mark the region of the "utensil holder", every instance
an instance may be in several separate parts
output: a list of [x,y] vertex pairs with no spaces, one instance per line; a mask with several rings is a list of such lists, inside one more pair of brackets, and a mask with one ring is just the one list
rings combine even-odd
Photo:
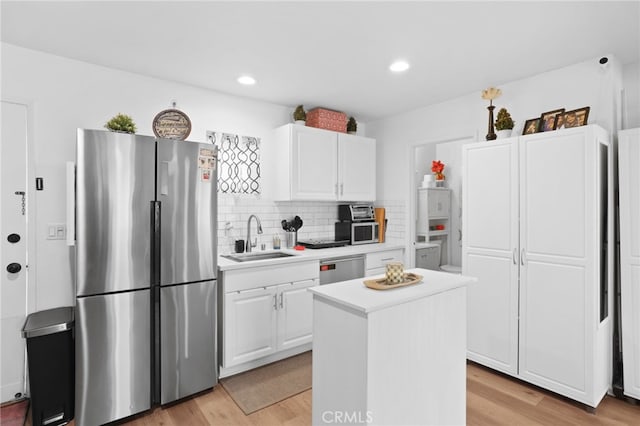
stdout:
[[293,248],[296,244],[296,232],[286,232],[285,235],[286,235],[285,240],[286,248]]

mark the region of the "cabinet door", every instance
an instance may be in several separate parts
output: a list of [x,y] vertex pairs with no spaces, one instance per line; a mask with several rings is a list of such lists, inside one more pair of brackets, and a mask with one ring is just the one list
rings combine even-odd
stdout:
[[589,314],[597,304],[593,278],[598,276],[594,264],[599,260],[590,252],[595,250],[595,231],[597,224],[595,217],[597,211],[595,178],[598,171],[595,155],[594,140],[586,137],[587,132],[565,132],[552,135],[533,135],[520,143],[520,234],[521,256],[520,281],[520,373],[526,380],[573,397],[587,392],[586,374],[588,361],[586,348],[590,348],[597,324],[590,322]]
[[339,173],[338,177],[339,191],[338,199],[346,201],[374,201],[376,197],[376,143],[374,139],[352,135],[344,134],[338,134],[338,149]]
[[338,192],[337,180],[338,166],[337,136],[336,132],[330,132],[318,129],[300,126],[292,126],[291,191],[291,200],[335,200]]
[[259,358],[276,352],[277,290],[275,286],[225,294],[224,317],[224,355],[223,366],[228,367]]
[[518,366],[518,201],[518,172],[517,139],[509,139],[501,141],[463,145],[463,249],[462,258],[463,274],[478,277],[478,282],[468,287],[468,332],[467,355],[469,359],[510,374],[516,374]]
[[640,129],[624,130],[619,133],[619,172],[620,194],[620,234],[621,300],[624,389],[624,394],[640,400],[640,190],[640,171],[638,167],[640,163]]
[[307,280],[278,286],[278,342],[277,344],[278,350],[282,350],[308,343],[312,341],[312,314],[313,298],[311,293],[307,289],[317,284],[317,280]]
[[451,198],[451,194],[449,190],[446,189],[436,190],[436,196],[434,200],[435,204],[435,215],[441,217],[445,218],[449,218],[450,210]]

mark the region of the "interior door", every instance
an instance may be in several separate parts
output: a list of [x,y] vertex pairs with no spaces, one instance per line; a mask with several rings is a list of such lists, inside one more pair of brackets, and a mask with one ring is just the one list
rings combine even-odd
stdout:
[[463,229],[463,274],[478,277],[478,282],[468,288],[467,355],[469,359],[510,374],[517,374],[518,368],[518,170],[518,149],[517,138],[498,141],[465,145],[463,149]]
[[597,208],[595,178],[597,170],[594,158],[595,150],[583,130],[547,135],[530,135],[521,143],[520,162],[521,171],[520,210],[521,265],[520,330],[520,373],[523,378],[551,389],[561,386],[564,392],[585,393],[585,372],[587,361],[588,334],[584,328],[587,321],[586,312],[593,310],[588,305],[594,298],[589,289],[594,270],[586,260],[593,257],[586,248],[595,246],[593,225]]
[[25,390],[24,374],[25,370],[25,341],[20,334],[26,318],[28,277],[27,272],[27,196],[31,195],[27,186],[27,107],[24,105],[2,101],[2,141],[0,154],[2,175],[0,186],[2,191],[0,216],[1,230],[0,256],[2,260],[2,282],[0,286],[1,309],[0,314],[0,333],[1,337],[0,356],[2,360],[0,373],[0,402],[4,402],[20,396]]

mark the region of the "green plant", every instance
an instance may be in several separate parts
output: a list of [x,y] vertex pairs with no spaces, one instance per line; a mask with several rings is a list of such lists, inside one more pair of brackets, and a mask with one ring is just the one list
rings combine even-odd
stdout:
[[135,124],[133,120],[130,116],[123,114],[119,113],[115,116],[104,125],[104,127],[112,131],[116,131],[130,133],[135,133],[137,129]]
[[350,116],[348,121],[347,124],[347,131],[350,132],[356,132],[357,130],[357,123],[354,117]]
[[293,117],[295,121],[306,121],[306,113],[303,107],[303,105],[298,105],[295,109],[293,113]]
[[511,117],[509,113],[505,108],[501,108],[498,112],[497,117],[495,122],[495,126],[496,130],[500,130],[513,129],[514,125],[514,122]]

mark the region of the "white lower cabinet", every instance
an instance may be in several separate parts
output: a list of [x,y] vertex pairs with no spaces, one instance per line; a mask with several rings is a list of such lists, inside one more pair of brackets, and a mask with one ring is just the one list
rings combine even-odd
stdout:
[[222,351],[220,376],[223,377],[253,368],[310,349],[312,338],[312,295],[307,289],[318,284],[318,261],[313,261],[283,266],[275,266],[226,271],[222,273],[221,342]]
[[224,352],[225,365],[229,366],[256,359],[274,353],[277,345],[277,313],[274,300],[277,296],[277,287],[268,287],[225,294],[225,337]]
[[365,262],[365,276],[369,276],[385,274],[386,270],[386,264],[390,262],[404,262],[404,249],[394,249],[390,250],[369,253],[366,255]]
[[318,284],[316,280],[307,280],[278,286],[277,327],[277,350],[282,350],[312,342],[312,308],[313,298],[311,293],[306,290]]

